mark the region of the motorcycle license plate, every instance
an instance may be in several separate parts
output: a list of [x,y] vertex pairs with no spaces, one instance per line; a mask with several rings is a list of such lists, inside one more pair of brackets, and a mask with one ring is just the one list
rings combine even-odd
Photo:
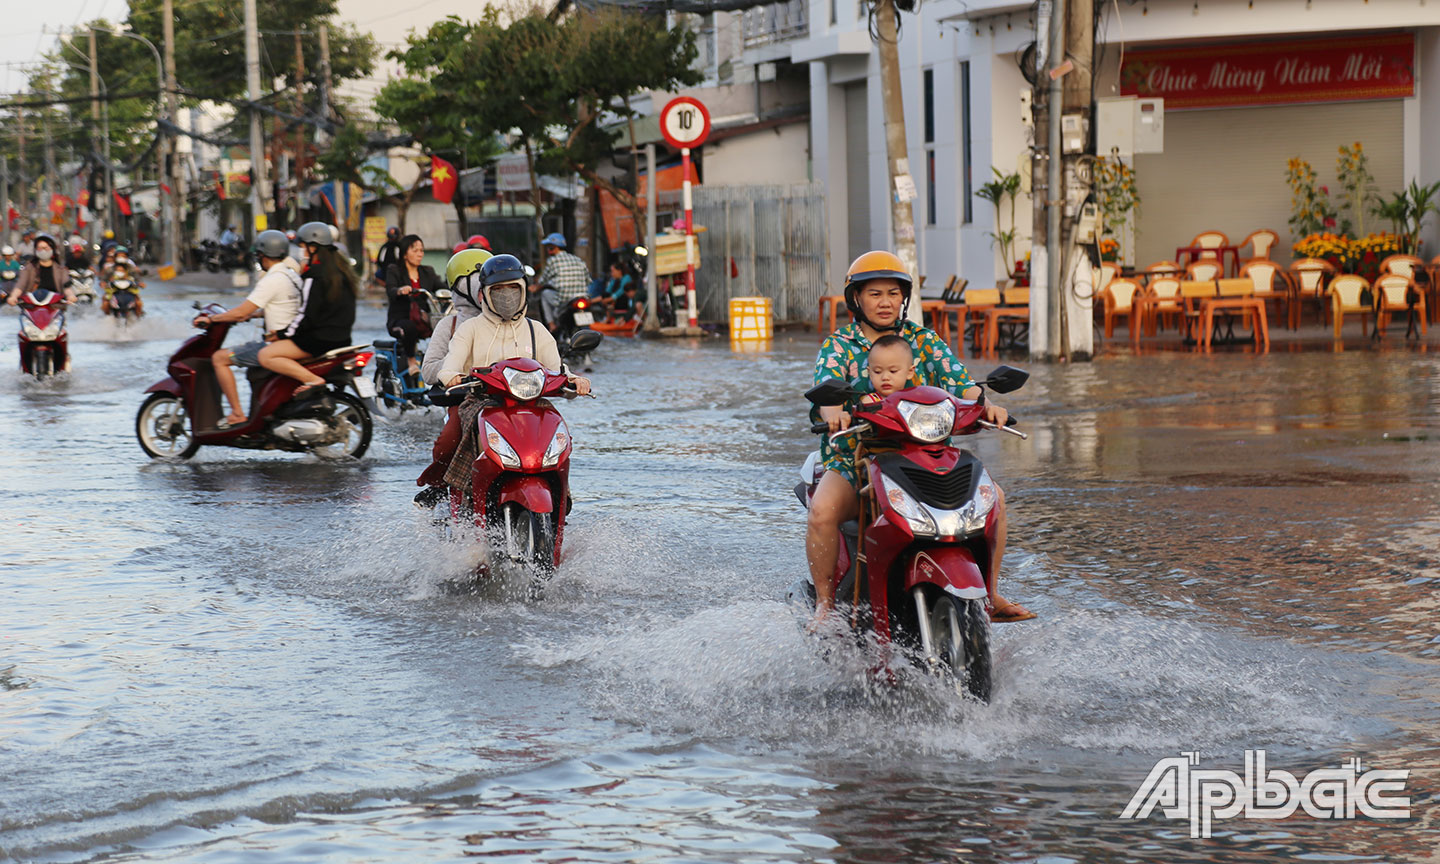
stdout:
[[574,316],[574,322],[576,326],[591,326],[594,322],[594,318],[593,314],[587,311],[577,311]]
[[355,377],[355,384],[358,395],[362,398],[372,398],[376,395],[376,391],[374,383],[371,379],[363,377]]

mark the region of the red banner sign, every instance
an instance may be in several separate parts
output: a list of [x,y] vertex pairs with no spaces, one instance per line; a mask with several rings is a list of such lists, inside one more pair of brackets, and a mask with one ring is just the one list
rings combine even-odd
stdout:
[[1211,44],[1177,47],[1126,50],[1120,76],[1122,95],[1164,98],[1166,110],[1405,98],[1415,95],[1414,34],[1404,33],[1316,40],[1233,44]]

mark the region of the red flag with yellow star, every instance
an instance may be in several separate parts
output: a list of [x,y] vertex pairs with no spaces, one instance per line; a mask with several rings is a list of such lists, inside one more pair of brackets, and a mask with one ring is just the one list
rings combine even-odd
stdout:
[[434,198],[441,203],[451,203],[455,194],[458,183],[458,174],[454,165],[437,156],[431,156],[431,168],[432,190]]

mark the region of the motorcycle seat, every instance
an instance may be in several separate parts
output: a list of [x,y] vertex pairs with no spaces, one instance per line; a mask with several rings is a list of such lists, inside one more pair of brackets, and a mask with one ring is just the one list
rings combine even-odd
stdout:
[[330,359],[348,353],[353,353],[367,349],[372,346],[366,344],[358,344],[334,349],[325,353],[306,362],[313,362]]
[[380,339],[377,339],[372,342],[373,347],[383,350],[393,349],[397,340],[385,338]]

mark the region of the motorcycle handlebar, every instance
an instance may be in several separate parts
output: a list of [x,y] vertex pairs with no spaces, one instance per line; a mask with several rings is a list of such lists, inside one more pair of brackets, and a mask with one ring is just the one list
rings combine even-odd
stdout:
[[828,424],[822,421],[822,422],[813,423],[810,428],[810,432],[813,434],[819,434],[826,433],[830,430]]

